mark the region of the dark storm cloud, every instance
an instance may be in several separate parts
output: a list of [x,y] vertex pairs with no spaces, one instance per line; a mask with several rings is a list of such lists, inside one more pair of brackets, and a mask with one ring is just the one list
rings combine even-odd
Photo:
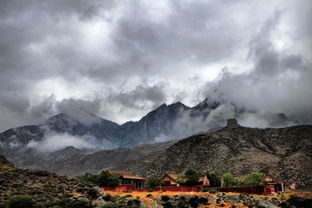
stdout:
[[[38,122],[49,116],[59,112],[66,112],[70,114],[82,109],[115,120],[136,119],[163,102],[177,101],[175,97],[189,102],[202,99],[206,96],[229,103],[234,102],[239,105],[258,110],[279,112],[286,111],[306,121],[311,109],[311,48],[311,2],[307,1],[299,4],[294,1],[259,2],[253,1],[187,1],[159,1],[151,3],[150,1],[94,1],[80,0],[30,1],[2,0],[0,6],[0,130],[14,126]],[[293,47],[276,50],[276,41],[279,37],[271,38],[277,33],[288,37]],[[225,73],[206,85],[203,93],[201,87],[217,68],[229,70]],[[194,81],[189,84],[190,77],[198,77],[198,84]],[[279,32],[283,27],[290,30]],[[237,68],[240,73],[233,73]]]
[[142,86],[142,85],[129,92],[122,92],[111,96],[107,98],[111,102],[116,102],[120,104],[126,108],[144,108],[148,102],[152,102],[154,108],[160,105],[165,102],[165,98],[166,99],[163,87],[159,86]]
[[[222,12],[216,11],[222,9],[221,5],[215,2],[210,3],[204,2],[190,2],[170,1],[170,9],[162,21],[150,15],[139,3],[130,4],[123,15],[117,22],[112,31],[111,36],[113,43],[112,53],[119,57],[116,62],[106,63],[90,71],[96,77],[100,76],[106,78],[111,76],[123,74],[150,73],[157,73],[170,67],[177,63],[192,61],[193,62],[202,64],[213,61],[219,61],[229,56],[240,37],[227,34],[238,32],[236,28],[229,22],[225,22],[222,18]],[[174,71],[179,69],[170,68]]]

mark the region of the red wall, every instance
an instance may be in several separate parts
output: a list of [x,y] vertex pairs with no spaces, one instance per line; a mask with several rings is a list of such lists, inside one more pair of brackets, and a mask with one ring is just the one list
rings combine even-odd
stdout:
[[120,186],[112,187],[100,187],[105,191],[136,191],[136,189],[135,185],[118,185]]
[[260,186],[256,187],[219,187],[211,188],[209,189],[214,189],[219,191],[222,192],[232,192],[245,193],[260,194],[264,193],[265,189],[264,191],[264,186]]
[[135,185],[118,185],[120,186],[112,187],[100,187],[105,191],[133,191],[148,192],[152,190],[152,191],[159,192],[164,192],[168,191],[175,192],[185,192],[198,191],[202,191],[203,189],[203,187],[202,186],[186,187],[171,187],[153,188],[155,189],[147,188],[137,189],[136,190]]
[[[100,187],[105,191],[129,191],[148,192],[152,191],[159,192],[188,192],[203,191],[204,187],[203,186],[183,187],[171,187],[153,188],[155,189],[147,188],[137,189],[136,190],[135,185],[119,185],[121,186],[111,187]],[[273,189],[268,190],[268,188],[263,186],[260,186],[256,187],[209,187],[208,190],[217,190],[221,192],[233,192],[244,193],[261,194],[265,193],[269,194],[270,193],[274,193]]]

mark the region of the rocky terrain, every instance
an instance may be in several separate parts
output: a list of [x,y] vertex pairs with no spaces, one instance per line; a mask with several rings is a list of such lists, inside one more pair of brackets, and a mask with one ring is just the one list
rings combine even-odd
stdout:
[[233,126],[229,126],[213,132],[200,133],[184,139],[177,142],[160,154],[151,162],[142,162],[145,158],[129,163],[126,162],[119,166],[119,169],[130,171],[145,175],[160,175],[166,172],[180,173],[190,168],[195,170],[213,172],[221,174],[228,172],[238,176],[246,174],[252,171],[257,171],[271,174],[286,182],[286,184],[295,183],[302,187],[312,187],[312,126],[298,126],[283,128],[269,128],[263,129],[243,127],[237,124]]
[[208,192],[190,192],[186,193],[174,192],[162,193],[164,192],[104,192],[99,188],[81,181],[75,179],[71,179],[44,171],[20,169],[16,168],[2,156],[0,156],[0,207],[10,208],[13,207],[23,207],[31,208],[35,207],[48,208],[72,208],[76,207],[85,208],[145,208],[155,207],[172,208],[195,208],[230,207],[245,208],[249,207],[262,208],[306,208],[312,206],[312,194],[308,191],[303,191],[280,193],[274,196],[268,196],[228,193]]
[[[231,208],[310,208],[312,205],[312,191],[297,191],[295,192],[289,192],[279,193],[273,196],[271,195],[237,194],[239,193],[226,193],[194,192],[190,192],[186,193],[178,192],[152,192],[148,193],[142,192],[132,192],[131,196],[140,198],[142,207],[165,208],[214,208],[218,207]],[[130,194],[126,193],[108,192],[109,195],[122,197]]]
[[87,190],[91,187],[89,185],[79,182],[73,179],[70,180],[63,176],[59,176],[55,174],[50,173],[46,171],[32,170],[20,169],[16,168],[2,156],[0,156],[0,202],[8,201],[10,197],[17,195],[29,195],[33,197],[39,204],[45,204],[50,202],[56,199],[69,198],[73,196],[74,192],[81,190]]
[[141,207],[141,201],[130,196],[124,197],[114,197],[112,202],[112,198],[108,197],[97,187],[92,184],[75,179],[71,179],[51,173],[47,171],[35,170],[31,170],[15,168],[14,165],[7,161],[5,157],[0,156],[0,207],[3,208],[69,208],[104,208],[121,207],[137,208]]

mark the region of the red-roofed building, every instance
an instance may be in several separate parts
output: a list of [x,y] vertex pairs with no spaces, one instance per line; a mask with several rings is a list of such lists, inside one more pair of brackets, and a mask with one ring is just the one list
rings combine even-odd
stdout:
[[[166,187],[171,186],[175,186],[179,187],[181,185],[177,182],[178,174],[167,173],[169,174],[165,174],[162,179],[162,186]],[[198,185],[209,186],[210,184],[210,183],[206,175],[204,176],[200,176],[198,182],[197,186]]]
[[128,185],[133,186],[137,189],[142,188],[144,187],[144,183],[146,179],[142,177],[138,176],[132,174],[127,172],[121,171],[108,170],[109,173],[112,174],[119,175],[121,180],[121,185]]
[[283,186],[285,186],[283,181],[278,181],[274,176],[270,175],[266,175],[266,178],[265,176],[263,184],[265,188],[265,193],[273,193],[281,191],[285,191],[285,187]]

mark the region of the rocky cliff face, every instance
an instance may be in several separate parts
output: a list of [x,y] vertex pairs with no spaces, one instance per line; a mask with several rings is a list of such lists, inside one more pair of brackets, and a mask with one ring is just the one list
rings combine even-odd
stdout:
[[238,176],[254,171],[259,171],[272,174],[283,180],[287,183],[297,183],[299,186],[312,187],[312,126],[297,126],[285,128],[279,128],[275,129],[271,128],[264,129],[250,128],[235,126],[231,125],[214,132],[208,133],[201,133],[179,141],[158,156],[149,164],[140,165],[140,160],[129,164],[125,164],[120,168],[147,175],[160,175],[166,172],[173,172],[180,173],[190,168],[202,171],[215,172],[221,174],[228,172]]

